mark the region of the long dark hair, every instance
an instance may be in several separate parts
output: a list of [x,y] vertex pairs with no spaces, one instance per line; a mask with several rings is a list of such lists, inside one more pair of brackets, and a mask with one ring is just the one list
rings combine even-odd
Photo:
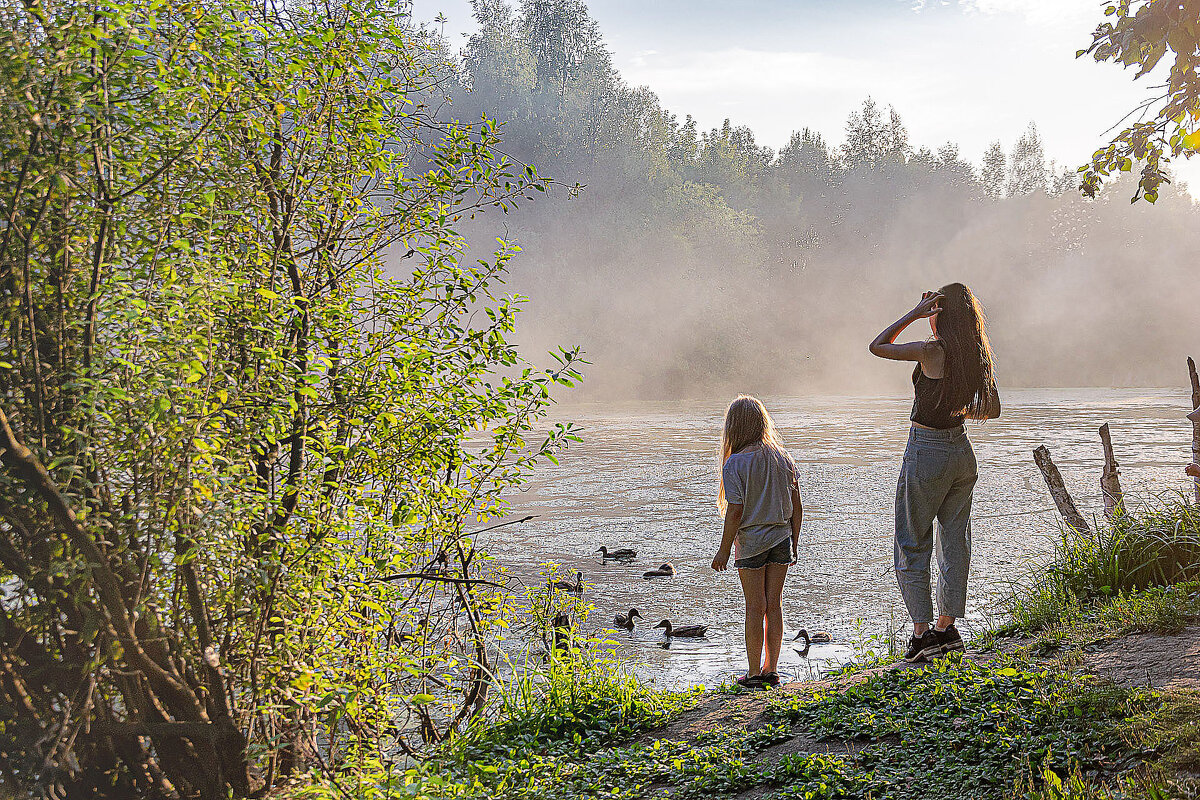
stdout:
[[964,415],[974,419],[985,419],[996,392],[993,355],[985,328],[985,315],[978,301],[969,288],[961,283],[951,283],[938,290],[942,297],[936,321],[937,338],[942,342],[945,352],[945,364],[939,390],[937,407],[952,416]]

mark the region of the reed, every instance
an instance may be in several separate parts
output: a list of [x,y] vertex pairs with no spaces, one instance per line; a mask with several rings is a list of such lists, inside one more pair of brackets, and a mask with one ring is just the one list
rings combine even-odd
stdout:
[[1169,633],[1181,629],[1198,605],[1194,591],[1200,579],[1200,509],[1179,495],[1158,497],[1086,532],[1065,525],[1051,562],[1012,590],[1004,603],[1008,622],[994,632],[1066,630],[1077,624],[1090,623],[1125,632],[1152,630]]
[[1158,498],[1131,513],[1118,513],[1114,519],[1091,532],[1082,532],[1066,527],[1047,577],[1064,592],[1085,602],[1101,597],[1140,591],[1200,579],[1200,507],[1189,504],[1182,496]]

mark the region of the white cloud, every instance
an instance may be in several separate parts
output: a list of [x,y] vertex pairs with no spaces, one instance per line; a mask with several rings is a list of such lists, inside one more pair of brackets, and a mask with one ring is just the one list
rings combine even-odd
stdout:
[[990,15],[1017,15],[1034,25],[1045,27],[1070,27],[1088,29],[1089,25],[1097,23],[1103,17],[1102,4],[1097,0],[913,0],[913,10],[919,12],[935,7],[957,5],[966,12]]

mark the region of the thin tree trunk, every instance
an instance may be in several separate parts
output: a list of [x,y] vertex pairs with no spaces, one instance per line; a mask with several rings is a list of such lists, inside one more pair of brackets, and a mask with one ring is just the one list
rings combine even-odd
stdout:
[[[1200,408],[1200,376],[1198,376],[1196,364],[1192,357],[1187,358],[1191,388],[1191,400],[1193,409]],[[1193,421],[1193,436],[1191,448],[1193,462],[1200,464],[1200,420]],[[1196,483],[1195,496],[1196,504],[1200,506],[1200,483]]]
[[1099,432],[1103,447],[1104,457],[1104,467],[1100,479],[1100,487],[1104,500],[1106,517],[1111,520],[1117,516],[1118,510],[1124,513],[1123,498],[1123,493],[1120,482],[1120,470],[1114,454],[1111,438],[1109,424],[1105,423],[1100,427]]
[[1067,525],[1081,533],[1091,533],[1090,527],[1076,506],[1065,485],[1059,470],[1054,464],[1048,449],[1043,444],[1033,451],[1034,459],[1042,473],[1055,504]]

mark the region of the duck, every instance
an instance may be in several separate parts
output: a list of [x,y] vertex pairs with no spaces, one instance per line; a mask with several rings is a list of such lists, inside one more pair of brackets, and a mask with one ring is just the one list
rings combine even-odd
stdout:
[[610,552],[606,546],[600,546],[596,552],[601,553],[603,559],[631,559],[637,557],[637,550],[630,548],[620,548]]
[[830,633],[825,631],[815,631],[810,635],[808,631],[802,628],[797,633],[793,640],[794,641],[804,640],[806,651],[811,644],[823,644],[832,642],[832,637]]
[[573,583],[563,580],[557,581],[551,584],[554,588],[576,594],[582,594],[583,588],[582,571],[577,571],[575,582]]
[[667,577],[675,575],[675,568],[668,562],[653,570],[649,570],[643,574],[643,578],[650,579],[657,577]]
[[614,624],[619,627],[632,631],[634,624],[634,617],[642,617],[636,608],[630,608],[627,614],[617,613],[614,618]]
[[665,636],[669,637],[684,637],[697,638],[705,636],[708,626],[706,625],[699,625],[673,626],[669,620],[665,619],[653,627],[665,629]]

